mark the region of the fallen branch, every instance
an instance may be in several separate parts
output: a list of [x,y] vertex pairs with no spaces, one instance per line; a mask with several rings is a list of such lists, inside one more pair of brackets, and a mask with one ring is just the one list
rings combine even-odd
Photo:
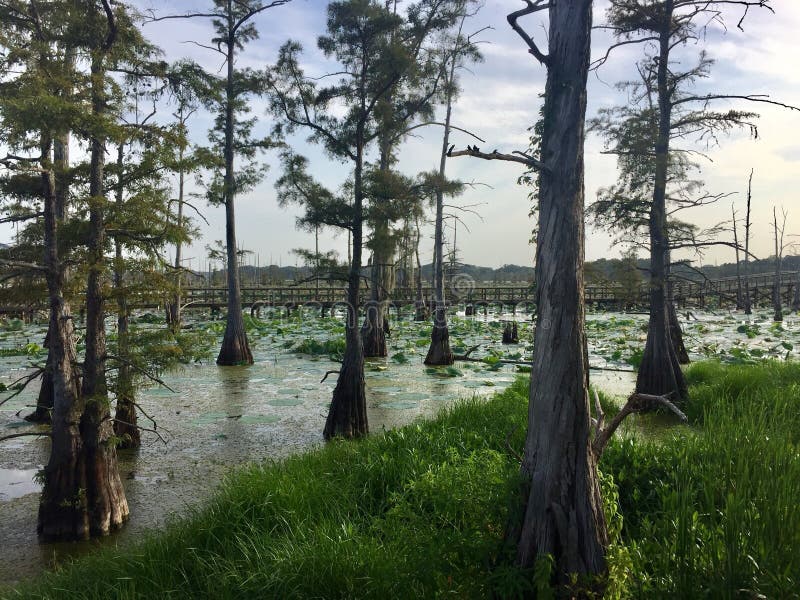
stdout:
[[164,445],[168,444],[167,440],[155,429],[143,427],[139,425],[135,425],[125,421],[113,417],[112,421],[118,423],[143,431],[148,432],[155,434]]
[[476,350],[480,348],[480,345],[475,345],[469,349],[462,355],[453,355],[454,360],[471,361],[482,362],[484,359],[473,359],[469,358],[469,355]]
[[508,451],[519,463],[521,466],[523,463],[523,458],[511,447],[510,442],[511,437],[517,429],[519,425],[515,425],[507,434],[505,440],[505,445]]
[[44,373],[45,369],[44,367],[38,367],[34,365],[35,369],[32,373],[24,376],[11,383],[8,387],[9,390],[15,390],[10,395],[0,401],[0,406],[11,400],[23,392],[31,382],[38,378],[38,377]]
[[8,435],[0,437],[0,442],[16,438],[32,436],[48,437],[52,437],[52,434],[49,432],[23,432]]
[[497,160],[520,163],[530,168],[534,168],[540,171],[547,171],[546,166],[540,161],[529,155],[519,151],[515,151],[511,154],[500,153],[496,150],[490,153],[481,152],[476,146],[468,146],[467,150],[452,151],[447,154],[448,157],[471,156],[487,160]]
[[173,393],[179,393],[168,385],[160,378],[143,368],[132,362],[117,355],[106,353],[105,358],[109,360],[113,360],[123,364],[131,368],[153,382],[159,384]]
[[594,424],[595,428],[595,435],[592,444],[592,450],[597,460],[599,460],[609,441],[623,421],[631,414],[638,413],[651,407],[655,404],[665,407],[675,414],[684,423],[688,422],[688,417],[665,396],[635,393],[631,394],[626,403],[610,422],[607,427],[603,427],[605,416],[600,405],[599,398],[595,391],[595,408],[597,417]]
[[338,370],[332,370],[326,372],[320,383],[324,383],[328,376],[332,374],[340,375],[340,371]]

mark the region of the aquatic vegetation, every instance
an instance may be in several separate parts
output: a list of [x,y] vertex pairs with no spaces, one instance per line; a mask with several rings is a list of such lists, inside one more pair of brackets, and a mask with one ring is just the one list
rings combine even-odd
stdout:
[[0,348],[0,357],[22,356],[37,357],[45,355],[48,351],[37,343],[29,342],[30,343],[10,348]]
[[339,358],[343,355],[345,347],[345,340],[341,338],[328,339],[321,341],[311,338],[306,338],[296,346],[292,341],[287,341],[286,348],[291,348],[292,351],[296,353],[314,355],[326,355]]

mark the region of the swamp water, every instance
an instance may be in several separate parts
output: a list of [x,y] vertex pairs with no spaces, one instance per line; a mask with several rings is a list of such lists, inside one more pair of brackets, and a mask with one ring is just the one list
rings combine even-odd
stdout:
[[[150,386],[138,392],[138,403],[155,419],[167,445],[145,431],[138,451],[121,451],[118,458],[132,517],[122,531],[104,540],[75,544],[39,544],[35,535],[39,488],[34,476],[47,460],[49,443],[45,438],[23,437],[0,443],[0,546],[4,555],[0,565],[0,582],[12,582],[32,576],[70,556],[82,555],[101,545],[130,543],[140,538],[144,531],[161,527],[173,515],[179,515],[206,500],[228,471],[244,463],[279,459],[323,444],[321,434],[336,376],[319,383],[326,372],[337,367],[329,357],[294,353],[293,349],[306,340],[322,341],[341,338],[343,330],[340,319],[306,317],[255,322],[248,334],[254,346],[255,366],[218,368],[211,359],[170,371],[162,377],[172,390]],[[501,346],[501,322],[514,316],[492,315],[452,319],[451,341],[456,353],[478,344],[482,346],[470,356],[486,358],[486,363],[458,362],[455,369],[428,369],[422,365],[431,325],[404,320],[393,323],[389,359],[368,360],[366,378],[370,430],[376,432],[434,416],[440,409],[462,398],[490,395],[508,386],[520,372],[514,365],[499,364],[496,358],[523,359],[530,355],[530,316],[519,314],[521,345]],[[740,316],[703,314],[683,325],[692,357],[715,356],[734,361],[757,360],[766,356],[787,357],[800,339],[796,321],[788,321],[778,331],[765,318],[744,324]],[[605,313],[587,316],[591,366],[619,370],[591,372],[592,383],[609,393],[623,397],[632,391],[635,379],[631,369],[643,349],[645,316]],[[0,435],[38,430],[19,416],[29,412],[39,385],[35,385],[0,407]],[[30,326],[19,331],[0,332],[0,348],[12,349],[42,342],[44,327]],[[0,357],[0,383],[8,386],[29,371],[30,356]],[[192,325],[219,330],[219,323],[197,322]],[[139,424],[152,427],[142,415]]]

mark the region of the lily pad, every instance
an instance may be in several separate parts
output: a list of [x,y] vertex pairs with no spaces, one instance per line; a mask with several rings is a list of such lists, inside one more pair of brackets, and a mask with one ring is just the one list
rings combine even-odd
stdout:
[[276,423],[280,421],[280,417],[276,415],[243,415],[240,420],[241,423],[246,424],[271,424]]
[[406,393],[401,393],[396,396],[397,400],[406,401],[416,401],[425,400],[429,398],[430,394],[419,392],[404,392]]
[[296,388],[283,388],[285,389],[280,389],[276,392],[281,395],[300,395],[304,393],[303,390]]
[[418,403],[413,401],[407,400],[395,400],[397,401],[386,402],[379,404],[378,407],[381,408],[395,410],[405,410],[415,408],[418,406]]
[[227,413],[211,412],[213,413],[207,413],[190,420],[190,423],[194,425],[204,425],[218,422],[228,418]]
[[267,402],[267,404],[271,406],[284,407],[288,407],[295,406],[299,405],[303,403],[303,399],[295,398],[286,397],[282,398],[276,398]]
[[400,393],[404,392],[405,388],[397,386],[381,386],[377,387],[371,388],[371,391],[379,393],[392,394]]

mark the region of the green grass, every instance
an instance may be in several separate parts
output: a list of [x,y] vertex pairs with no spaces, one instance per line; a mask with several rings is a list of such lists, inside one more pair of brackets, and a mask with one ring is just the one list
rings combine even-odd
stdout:
[[621,512],[624,516],[623,538],[632,556],[634,576],[631,591],[635,597],[704,598],[756,598],[758,593],[770,598],[800,598],[800,445],[800,364],[767,362],[757,366],[723,366],[717,363],[700,363],[687,370],[691,399],[685,408],[694,426],[655,443],[629,437],[609,445],[600,467],[613,474],[619,490]]
[[[533,587],[532,574],[502,566],[502,533],[517,484],[518,466],[505,447],[508,433],[510,446],[521,450],[527,412],[527,382],[523,378],[488,402],[468,401],[434,419],[353,443],[339,442],[280,463],[246,467],[230,476],[209,504],[134,547],[101,550],[62,570],[0,596],[50,598],[212,597],[217,598],[401,598],[450,596],[460,598],[513,597]],[[612,550],[614,595],[642,598],[747,598],[759,593],[771,598],[796,598],[800,568],[800,452],[800,365],[769,363],[753,366],[727,366],[704,362],[688,369],[692,400],[684,407],[693,424],[652,441],[620,436],[610,444],[601,464],[606,513],[623,543]]]
[[134,548],[101,551],[17,591],[23,596],[53,598],[211,597],[216,598],[262,598],[429,597],[435,594],[472,598],[487,597],[493,581],[488,568],[500,547],[509,494],[519,468],[504,448],[507,433],[514,430],[510,444],[520,449],[523,442],[527,384],[521,381],[489,403],[474,401],[464,403],[435,420],[388,432],[356,443],[338,442],[280,463],[246,467],[229,477],[208,506]]

